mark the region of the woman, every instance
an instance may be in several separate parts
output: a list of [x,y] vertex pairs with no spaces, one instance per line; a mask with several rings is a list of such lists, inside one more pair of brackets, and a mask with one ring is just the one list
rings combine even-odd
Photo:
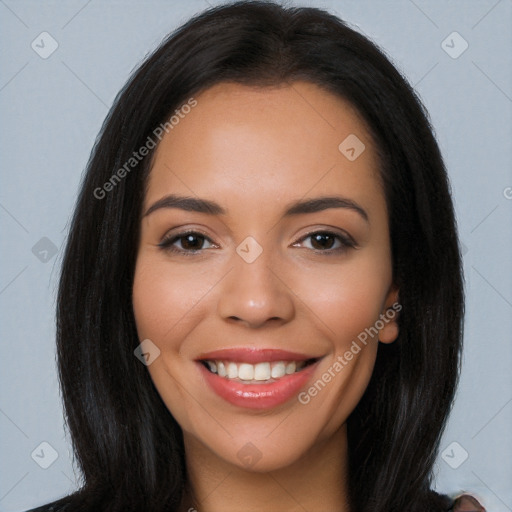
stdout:
[[68,426],[84,480],[82,490],[40,510],[199,511],[236,510],[385,511],[484,510],[468,496],[454,501],[431,490],[432,469],[456,387],[460,359],[463,304],[461,265],[453,209],[444,165],[423,108],[410,87],[377,47],[338,19],[318,9],[285,8],[266,2],[241,2],[208,10],[173,33],[138,69],[117,98],[93,150],[75,213],[63,265],[58,304],[58,342],[59,370]]

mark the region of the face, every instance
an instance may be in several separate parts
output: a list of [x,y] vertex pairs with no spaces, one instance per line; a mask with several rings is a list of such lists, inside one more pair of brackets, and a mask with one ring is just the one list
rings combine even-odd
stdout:
[[141,221],[141,233],[133,289],[133,306],[140,340],[150,339],[156,357],[147,370],[166,405],[183,429],[186,450],[195,446],[226,463],[255,471],[270,471],[290,465],[334,440],[364,393],[373,369],[378,342],[390,343],[397,337],[396,310],[397,291],[393,285],[387,210],[379,175],[376,151],[360,117],[349,104],[314,85],[300,82],[287,86],[260,89],[223,82],[196,96],[197,105],[178,121],[160,143],[154,156]]

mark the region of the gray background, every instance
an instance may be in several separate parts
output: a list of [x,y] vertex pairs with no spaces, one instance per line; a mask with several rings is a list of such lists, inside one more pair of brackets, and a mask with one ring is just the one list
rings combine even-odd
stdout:
[[[0,274],[1,334],[2,343],[0,413],[0,511],[19,511],[57,498],[75,489],[77,472],[72,463],[69,440],[65,434],[55,366],[54,337],[55,292],[66,231],[81,176],[96,135],[112,101],[136,64],[171,30],[191,16],[218,1],[68,1],[64,2],[0,0],[1,49],[0,104],[2,114],[0,218],[2,241]],[[417,89],[431,115],[450,174],[464,251],[467,297],[467,310],[464,365],[460,388],[437,463],[436,488],[448,494],[470,489],[483,498],[489,511],[512,511],[512,384],[511,380],[512,354],[512,187],[512,0],[456,1],[399,0],[395,1],[318,0],[299,4],[323,7],[339,15],[381,45]],[[39,55],[51,49],[51,39],[39,35],[46,30],[59,45],[55,52],[45,60]]]

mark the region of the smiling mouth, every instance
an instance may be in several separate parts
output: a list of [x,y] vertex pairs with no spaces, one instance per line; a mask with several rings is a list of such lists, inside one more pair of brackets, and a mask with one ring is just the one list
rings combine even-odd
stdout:
[[199,354],[195,361],[204,382],[215,394],[232,405],[242,408],[256,410],[270,410],[292,400],[313,377],[323,356],[272,348],[258,348],[249,346],[225,348]]
[[318,358],[310,358],[312,359],[294,361],[292,360],[261,362],[255,364],[223,360],[214,360],[206,359],[200,361],[210,373],[217,375],[226,379],[245,384],[258,384],[273,383],[278,381],[282,378],[299,372],[318,361]]

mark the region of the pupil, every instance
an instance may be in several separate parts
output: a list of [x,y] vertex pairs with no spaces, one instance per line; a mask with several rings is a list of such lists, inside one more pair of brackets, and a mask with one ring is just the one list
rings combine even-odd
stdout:
[[183,238],[182,242],[182,246],[186,249],[192,249],[192,250],[201,248],[202,244],[202,237],[200,237],[193,235],[187,235]]
[[330,249],[334,243],[334,239],[331,235],[327,234],[317,234],[312,236],[312,246],[316,249]]

